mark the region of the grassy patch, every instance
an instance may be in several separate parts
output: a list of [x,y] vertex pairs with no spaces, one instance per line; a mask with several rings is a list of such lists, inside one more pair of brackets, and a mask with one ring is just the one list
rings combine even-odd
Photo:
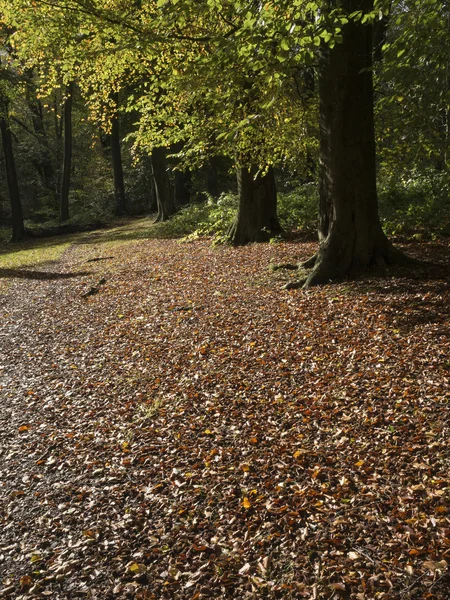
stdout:
[[8,289],[14,276],[10,271],[32,269],[58,260],[72,243],[66,239],[63,240],[59,239],[32,241],[28,241],[17,244],[11,244],[0,246],[0,294],[4,294]]
[[16,244],[8,250],[8,248],[0,250],[0,269],[16,269],[41,265],[45,263],[56,261],[70,245],[70,242],[59,240],[59,243],[48,243],[48,239],[38,244],[33,243],[32,247],[27,247],[28,243],[20,244]]

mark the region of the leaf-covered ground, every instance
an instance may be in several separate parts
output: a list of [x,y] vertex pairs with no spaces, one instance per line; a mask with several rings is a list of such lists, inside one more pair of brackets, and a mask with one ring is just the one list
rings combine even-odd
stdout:
[[448,599],[450,595],[450,423],[449,281],[450,244],[443,243],[408,245],[409,253],[440,262],[441,266],[347,282],[306,292],[282,290],[282,285],[293,273],[270,272],[270,264],[306,258],[314,251],[314,244],[294,242],[239,248],[211,247],[207,240],[186,244],[164,239],[120,244],[91,236],[69,247],[57,262],[1,272],[11,284],[0,298],[0,597],[74,599],[290,599]]

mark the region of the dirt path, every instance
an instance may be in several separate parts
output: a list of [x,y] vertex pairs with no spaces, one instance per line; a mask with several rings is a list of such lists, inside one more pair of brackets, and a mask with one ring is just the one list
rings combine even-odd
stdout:
[[[0,547],[1,597],[24,598],[318,598],[448,598],[450,550],[449,489],[449,289],[445,268],[428,280],[382,279],[328,287],[308,293],[282,291],[280,275],[269,274],[268,264],[308,257],[312,245],[288,243],[235,249],[157,240],[118,245],[93,239],[68,250],[57,264],[40,266],[15,282],[0,300]],[[448,262],[448,246],[424,248]]]

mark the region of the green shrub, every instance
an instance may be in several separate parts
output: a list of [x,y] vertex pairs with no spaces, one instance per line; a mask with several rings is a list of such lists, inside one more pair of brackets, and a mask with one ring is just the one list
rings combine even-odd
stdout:
[[450,173],[432,171],[427,173],[417,174],[411,174],[409,178],[384,181],[379,182],[379,196],[380,214],[383,226],[388,235],[404,235],[429,236],[435,234],[450,235]]
[[306,183],[287,193],[282,192],[278,194],[278,215],[283,229],[287,230],[298,229],[308,232],[316,231],[317,227],[318,213],[318,191],[316,183]]
[[[227,233],[237,213],[238,207],[238,195],[228,192],[221,194],[217,200],[208,195],[205,202],[193,204],[183,208],[167,222],[159,225],[160,231],[169,237],[185,236],[187,240],[205,236],[212,236],[217,241],[225,241]],[[288,193],[278,193],[278,212],[281,224],[285,230],[300,229],[306,231],[315,231],[317,226],[318,200],[317,187],[313,184],[306,184]]]
[[183,208],[168,221],[157,225],[160,234],[170,237],[184,237],[188,240],[204,236],[212,236],[219,240],[224,238],[236,214],[238,205],[238,199],[236,195],[229,193],[222,193],[217,200],[208,195],[204,202],[194,203]]

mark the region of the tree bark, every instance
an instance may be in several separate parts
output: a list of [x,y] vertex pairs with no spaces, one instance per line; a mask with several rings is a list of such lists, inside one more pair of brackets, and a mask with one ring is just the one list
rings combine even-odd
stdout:
[[[121,151],[120,136],[120,128],[118,112],[117,111],[112,120],[112,126],[110,138],[111,146],[111,152],[114,186],[115,211],[118,216],[126,214],[127,210],[127,205],[125,191]],[[119,99],[116,92],[113,97],[117,107]]]
[[34,132],[41,145],[42,156],[36,161],[36,165],[41,176],[43,185],[54,193],[55,176],[52,155],[44,122],[43,107],[41,102],[36,96],[36,89],[33,70],[29,69],[27,72],[27,83],[26,92],[27,102],[30,109]]
[[236,246],[254,242],[265,242],[282,231],[277,216],[277,192],[273,170],[271,166],[263,176],[258,172],[258,168],[253,166],[249,169],[245,167],[238,167],[237,174],[239,205],[237,216],[228,233],[229,240]]
[[218,170],[219,158],[214,156],[210,160],[207,166],[206,179],[206,186],[208,194],[214,198],[218,197],[220,193],[219,184]]
[[191,173],[189,169],[184,170],[186,171],[174,170],[175,196],[175,203],[177,207],[180,207],[188,205],[190,201],[190,195]]
[[72,119],[73,95],[74,84],[72,82],[67,86],[66,93],[66,98],[64,104],[63,115],[64,137],[63,162],[60,196],[60,218],[61,222],[67,221],[70,217],[69,208],[69,198],[72,164],[73,142]]
[[167,168],[166,153],[165,148],[159,147],[153,149],[151,156],[152,171],[154,179],[158,214],[157,212],[156,222],[160,222],[165,221],[171,217],[176,211],[175,203]]
[[[379,265],[399,261],[403,255],[393,248],[383,232],[378,213],[378,204],[376,184],[376,162],[373,105],[372,59],[372,27],[359,21],[350,21],[342,29],[343,41],[331,49],[325,45],[321,48],[319,72],[320,129],[319,214],[319,252],[306,266],[315,266],[303,286],[307,287],[327,282],[373,264]],[[373,4],[370,0],[343,0],[342,6],[350,13],[357,10],[370,10]]]
[[5,163],[8,189],[10,198],[12,219],[12,242],[20,242],[25,236],[23,217],[20,195],[15,164],[12,138],[8,120],[8,102],[1,102],[0,111],[0,126]]

